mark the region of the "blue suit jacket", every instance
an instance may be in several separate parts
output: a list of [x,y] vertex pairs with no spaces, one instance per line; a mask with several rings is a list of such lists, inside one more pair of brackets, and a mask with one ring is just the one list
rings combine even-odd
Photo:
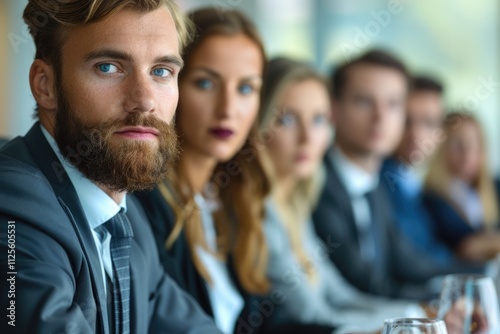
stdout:
[[8,140],[4,138],[0,138],[0,148],[8,142]]
[[455,259],[452,251],[446,244],[441,241],[437,235],[437,226],[432,217],[423,203],[421,194],[413,195],[408,193],[404,188],[402,183],[406,182],[402,164],[393,159],[389,159],[384,162],[381,172],[381,182],[386,187],[395,215],[395,222],[401,232],[418,248],[433,258],[440,263],[444,265],[448,264]]
[[[15,271],[15,298],[7,297],[11,285],[3,284],[0,293],[0,306],[4,311],[15,299],[16,333],[109,333],[103,280],[98,256],[92,233],[72,184],[62,169],[61,165],[42,133],[38,123],[25,136],[16,138],[0,150],[0,247],[2,272]],[[134,235],[131,254],[131,333],[218,333],[211,319],[204,314],[194,300],[181,290],[162,270],[152,233],[142,210],[139,205],[129,198],[127,204],[127,214],[132,224]],[[7,268],[7,255],[9,248],[7,241],[7,221],[15,221],[15,268]],[[0,332],[4,333],[13,331],[4,318],[0,323]]]
[[[479,231],[478,229],[474,229],[450,202],[441,196],[433,192],[426,192],[424,195],[424,203],[434,219],[436,223],[436,232],[439,238],[451,248],[457,247],[464,238]],[[497,180],[495,184],[497,193],[498,206],[500,209],[500,182]],[[500,222],[497,222],[497,228],[499,227]]]

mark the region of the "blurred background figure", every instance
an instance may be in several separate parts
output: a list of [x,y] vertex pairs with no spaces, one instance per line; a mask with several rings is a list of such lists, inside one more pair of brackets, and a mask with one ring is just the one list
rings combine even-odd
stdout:
[[447,269],[413,246],[398,230],[395,224],[391,205],[383,185],[379,180],[381,164],[395,149],[403,136],[406,101],[409,85],[408,73],[403,63],[389,53],[373,50],[337,68],[332,75],[332,99],[333,121],[335,128],[335,144],[326,154],[325,163],[327,174],[325,186],[313,216],[316,232],[325,243],[334,242],[339,244],[339,248],[330,253],[330,258],[346,279],[360,290],[380,295],[401,298],[429,298],[432,293],[425,284],[432,277],[446,273]]
[[269,62],[262,95],[262,104],[259,125],[259,154],[271,184],[271,194],[266,204],[266,218],[264,225],[269,253],[267,274],[273,288],[284,294],[283,305],[285,322],[294,319],[302,323],[330,325],[330,332],[340,323],[328,301],[330,296],[328,285],[336,283],[326,281],[320,274],[313,257],[313,253],[323,248],[314,242],[316,238],[310,221],[311,209],[319,191],[322,178],[319,173],[319,165],[331,139],[329,96],[326,81],[306,64],[284,58],[276,58]]
[[437,234],[435,221],[422,202],[422,187],[424,174],[428,163],[436,150],[443,141],[445,137],[441,128],[444,116],[443,95],[443,85],[431,77],[416,76],[412,78],[411,87],[406,106],[406,126],[401,142],[392,157],[386,160],[382,168],[381,179],[387,190],[396,217],[395,221],[398,228],[415,247],[444,267],[449,267],[451,271],[460,272],[483,271],[483,267],[459,263],[453,252],[448,246]]
[[425,193],[424,202],[435,220],[437,236],[462,258],[474,261],[484,261],[494,258],[500,251],[500,235],[498,231],[499,222],[500,194],[500,184],[491,174],[488,168],[485,141],[482,127],[475,117],[468,112],[457,112],[447,115],[444,124],[444,142],[438,151],[430,165],[425,181]]
[[375,331],[380,329],[384,319],[388,317],[426,316],[418,305],[402,302],[391,301],[362,293],[348,283],[328,258],[328,253],[341,251],[337,244],[323,243],[315,233],[311,218],[312,210],[316,203],[325,178],[321,165],[322,158],[331,140],[329,91],[327,82],[310,67],[304,63],[284,58],[276,58],[270,62],[265,80],[261,118],[259,129],[262,141],[259,151],[272,186],[271,195],[267,202],[265,228],[269,251],[268,276],[273,287],[283,294],[283,308],[287,318],[302,322],[339,326],[345,330],[358,331]]

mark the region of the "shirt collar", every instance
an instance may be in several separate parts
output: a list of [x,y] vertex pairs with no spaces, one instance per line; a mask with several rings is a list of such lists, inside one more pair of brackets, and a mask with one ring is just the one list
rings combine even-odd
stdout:
[[331,155],[331,161],[339,176],[341,182],[351,197],[357,197],[362,196],[378,187],[379,181],[379,177],[378,173],[371,174],[366,171],[348,159],[338,146],[336,144]]
[[[422,168],[418,169],[414,166],[409,165],[401,161],[394,158],[390,158],[384,162],[385,165],[390,172],[395,173],[395,182],[403,193],[407,196],[414,198],[418,197],[421,193],[422,189],[422,185],[424,176],[423,175]],[[384,173],[381,175],[384,176]]]
[[118,213],[122,209],[126,212],[126,194],[123,198],[119,205],[100,188],[90,180],[83,176],[79,170],[68,162],[62,155],[56,142],[49,132],[40,124],[42,132],[60,161],[74,187],[79,199],[86,217],[91,228],[94,229],[106,222]]

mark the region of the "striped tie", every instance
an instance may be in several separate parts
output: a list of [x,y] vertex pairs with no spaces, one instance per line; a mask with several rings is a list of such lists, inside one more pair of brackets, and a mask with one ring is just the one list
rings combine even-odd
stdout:
[[133,234],[130,222],[122,210],[104,224],[105,227],[111,235],[110,250],[113,267],[113,296],[114,324],[115,334],[130,334],[130,257],[131,241]]

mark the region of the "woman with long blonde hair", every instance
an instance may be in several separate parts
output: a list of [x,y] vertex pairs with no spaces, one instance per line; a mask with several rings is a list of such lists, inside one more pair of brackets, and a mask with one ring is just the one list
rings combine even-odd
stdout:
[[321,162],[331,141],[330,114],[330,102],[327,82],[305,63],[278,57],[269,63],[263,93],[262,110],[259,125],[259,141],[257,146],[267,174],[271,182],[271,193],[266,204],[266,218],[265,229],[269,250],[268,276],[274,289],[279,290],[284,296],[283,309],[289,317],[301,322],[335,326],[346,326],[353,331],[376,331],[386,317],[425,315],[418,305],[403,301],[391,301],[361,293],[347,282],[329,259],[328,254],[337,250],[338,245],[332,244],[325,245],[315,233],[311,218],[311,214],[321,190],[324,180]]
[[437,234],[444,241],[463,258],[479,262],[488,260],[495,257],[500,251],[500,237],[498,230],[500,219],[499,213],[500,201],[500,183],[494,179],[488,168],[486,148],[484,134],[481,126],[477,119],[468,112],[454,112],[447,116],[444,125],[444,141],[438,150],[431,163],[424,184],[425,192],[424,201],[435,219]]

